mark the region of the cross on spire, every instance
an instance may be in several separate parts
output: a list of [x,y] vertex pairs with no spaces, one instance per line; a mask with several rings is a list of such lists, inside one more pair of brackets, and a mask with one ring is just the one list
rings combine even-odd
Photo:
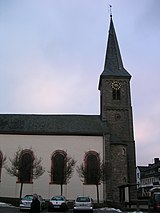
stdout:
[[112,19],[112,5],[109,5],[109,10],[110,16]]

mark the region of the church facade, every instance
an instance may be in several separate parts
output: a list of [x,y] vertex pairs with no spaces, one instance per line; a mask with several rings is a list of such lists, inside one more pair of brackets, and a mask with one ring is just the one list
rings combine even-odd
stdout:
[[[99,195],[101,201],[111,201],[116,202],[120,201],[120,187],[127,185],[134,185],[136,181],[135,142],[134,137],[130,85],[131,76],[124,67],[120,52],[113,21],[111,15],[104,69],[100,76],[99,82],[100,100],[100,115],[43,115],[21,114],[0,114],[0,197],[19,197],[19,193],[21,182],[17,177],[9,175],[6,171],[3,164],[3,160],[6,156],[6,163],[10,163],[8,159],[12,160],[19,147],[23,150],[22,157],[31,158],[35,156],[43,158],[42,163],[45,170],[44,174],[36,180],[29,176],[24,183],[22,195],[36,193],[40,194],[47,199],[54,195],[60,195],[60,186],[56,179],[56,172],[58,173],[58,168],[55,172],[54,168],[57,162],[58,166],[59,160],[63,160],[67,155],[76,160],[75,168],[84,162],[85,167],[95,170],[97,169],[92,167],[100,160],[104,162],[106,166],[106,173],[105,182],[99,184]],[[78,195],[89,195],[95,200],[97,199],[96,188],[93,181],[86,181],[81,179],[78,174],[76,168],[70,180],[63,185],[63,195],[70,199],[74,199]],[[133,190],[132,196],[134,197],[135,191]]]

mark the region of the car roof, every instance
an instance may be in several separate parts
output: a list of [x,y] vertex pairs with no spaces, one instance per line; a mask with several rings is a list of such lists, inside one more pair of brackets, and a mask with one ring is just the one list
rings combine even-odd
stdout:
[[77,202],[80,202],[77,200],[86,200],[86,199],[91,201],[92,199],[88,196],[78,196],[76,199]]
[[61,198],[65,199],[65,196],[62,196],[58,195],[56,196],[52,196],[51,199],[56,198]]
[[81,198],[85,197],[89,198],[89,196],[77,196],[77,199],[79,197],[83,197]]
[[[28,196],[33,197],[33,195],[32,194],[28,194],[23,197],[24,198]],[[42,197],[41,195],[37,195],[37,196]]]

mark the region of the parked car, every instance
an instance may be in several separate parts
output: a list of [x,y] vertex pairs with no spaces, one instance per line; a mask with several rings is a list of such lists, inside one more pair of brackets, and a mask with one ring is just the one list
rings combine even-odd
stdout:
[[[20,204],[19,208],[20,206],[20,211],[26,210],[30,210],[33,197],[33,195],[25,195],[21,200]],[[38,194],[38,199],[40,202],[40,211],[42,211],[45,207],[45,201],[40,194],[39,196]]]
[[148,207],[149,211],[160,211],[160,192],[152,192],[148,203]]
[[63,196],[54,196],[49,200],[48,207],[48,212],[50,212],[56,210],[63,211],[67,211],[68,207],[66,198]]
[[92,198],[91,198],[87,196],[78,196],[75,201],[74,206],[74,213],[79,211],[90,212],[92,213],[93,211],[93,202]]

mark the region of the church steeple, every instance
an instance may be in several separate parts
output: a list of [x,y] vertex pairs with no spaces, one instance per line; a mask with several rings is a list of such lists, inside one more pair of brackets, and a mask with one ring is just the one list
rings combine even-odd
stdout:
[[131,76],[124,67],[122,60],[120,51],[114,26],[112,18],[112,15],[110,15],[110,23],[108,39],[107,46],[105,61],[104,65],[104,69],[100,76],[99,86],[100,94],[100,105],[101,109],[100,109],[102,120],[107,119],[108,115],[112,108],[113,112],[116,109],[127,108],[127,109],[131,107],[130,86],[130,82]]
[[104,66],[104,69],[100,77],[99,88],[100,86],[101,80],[102,78],[115,77],[122,77],[131,78],[131,76],[124,67],[123,64],[119,47],[115,30],[112,18],[112,15],[110,15],[110,21],[109,34],[108,38],[106,54]]
[[[136,174],[135,169],[136,168],[135,161],[135,146],[133,130],[133,122],[131,101],[130,86],[130,82],[131,76],[124,67],[122,60],[120,51],[112,18],[110,14],[110,23],[106,54],[104,66],[104,69],[100,76],[99,88],[100,92],[100,116],[101,120],[107,124],[109,129],[109,135],[107,133],[104,141],[105,159],[107,163],[109,171],[113,161],[117,165],[116,169],[112,171],[112,174],[107,175],[106,188],[107,196],[112,199],[110,196],[112,191],[116,191],[119,187],[119,186],[127,183],[131,184],[135,183],[136,178],[135,175]],[[132,198],[136,197],[136,188],[132,188],[132,193],[130,190],[130,195]],[[121,150],[126,151],[122,158],[120,163],[119,157],[123,151]],[[113,181],[113,176],[119,176],[118,180]],[[126,169],[125,174],[121,172],[124,171],[124,166]],[[122,159],[126,159],[126,166],[124,162]],[[113,182],[113,185],[109,184]]]

